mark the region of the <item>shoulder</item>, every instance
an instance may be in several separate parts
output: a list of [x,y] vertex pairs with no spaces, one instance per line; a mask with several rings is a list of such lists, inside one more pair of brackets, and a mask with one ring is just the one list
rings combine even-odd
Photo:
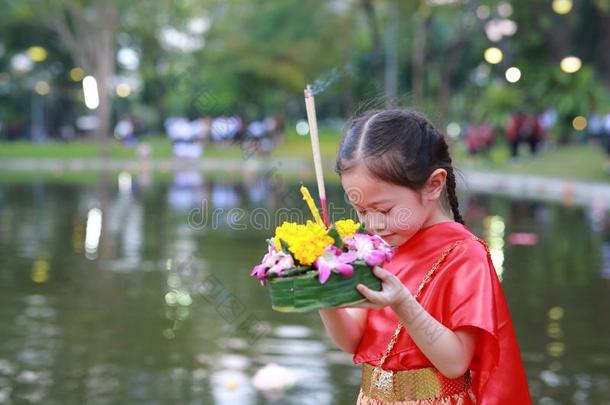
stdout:
[[472,237],[460,241],[446,257],[445,263],[441,266],[445,268],[444,272],[446,276],[463,276],[465,272],[470,276],[476,275],[484,276],[493,272],[493,267],[491,263],[489,251],[485,242],[473,235]]
[[487,245],[485,241],[476,236],[477,235],[472,234],[471,237],[467,238],[457,247],[461,253],[476,258],[487,258],[489,255],[489,250]]

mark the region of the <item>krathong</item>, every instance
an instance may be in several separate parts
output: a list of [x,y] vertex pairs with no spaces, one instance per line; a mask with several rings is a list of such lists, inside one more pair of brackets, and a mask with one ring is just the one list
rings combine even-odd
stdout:
[[[380,291],[382,282],[372,274],[372,268],[392,259],[392,249],[381,237],[367,233],[363,225],[351,219],[343,219],[332,223],[327,229],[322,221],[308,221],[304,224],[285,222],[276,228],[275,235],[267,241],[267,253],[259,264],[252,269],[251,275],[256,277],[262,285],[269,288],[273,309],[283,312],[302,312],[321,308],[343,306],[363,301],[364,297],[355,288],[357,284],[361,283],[372,289]],[[305,187],[301,187],[301,191],[315,219],[320,217],[308,191]]]

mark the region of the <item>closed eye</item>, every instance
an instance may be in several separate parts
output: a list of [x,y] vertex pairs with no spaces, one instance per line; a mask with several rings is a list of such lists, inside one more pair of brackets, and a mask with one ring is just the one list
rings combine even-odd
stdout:
[[392,206],[391,208],[383,209],[377,209],[378,212],[382,214],[388,214],[393,208]]
[[[394,207],[387,209],[381,209],[379,208],[372,210],[380,214],[385,215],[389,213],[393,208]],[[366,215],[367,211],[366,209],[358,209],[357,207],[356,211],[361,215]]]

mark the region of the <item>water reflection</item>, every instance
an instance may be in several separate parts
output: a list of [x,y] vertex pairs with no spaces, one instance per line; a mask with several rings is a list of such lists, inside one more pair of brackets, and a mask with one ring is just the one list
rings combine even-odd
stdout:
[[[249,214],[284,206],[306,208],[291,192],[300,186],[249,170],[239,182],[191,172],[172,174],[168,181],[151,182],[149,177],[125,172],[101,184],[81,185],[31,183],[0,185],[0,403],[68,403],[317,404],[354,404],[361,375],[349,356],[334,347],[316,314],[289,315],[271,312],[265,290],[248,277],[250,267],[260,256],[274,223],[258,229],[235,230],[236,225],[248,225]],[[537,403],[602,403],[610,400],[610,328],[606,311],[610,303],[610,222],[605,207],[600,204],[582,208],[478,195],[462,195],[465,218],[473,230],[488,241],[511,308],[533,394]],[[254,387],[251,377],[268,364],[276,364],[295,376],[295,387],[274,399]],[[193,209],[205,209],[210,221],[194,226],[187,219]],[[341,206],[345,201],[339,186],[329,187],[329,199]],[[244,208],[244,219],[231,213],[236,206]],[[260,334],[253,326],[262,326]]]

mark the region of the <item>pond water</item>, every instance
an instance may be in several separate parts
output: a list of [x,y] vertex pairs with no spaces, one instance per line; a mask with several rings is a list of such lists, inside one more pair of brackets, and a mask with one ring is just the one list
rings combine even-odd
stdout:
[[[265,251],[265,243],[278,219],[278,207],[303,207],[296,183],[269,184],[268,178],[249,175],[235,182],[218,176],[206,180],[197,172],[182,172],[160,181],[125,173],[88,184],[28,181],[0,185],[0,404],[42,403],[54,404],[353,404],[358,393],[360,372],[350,356],[333,347],[316,313],[286,314],[272,312],[266,292],[248,273]],[[461,206],[470,229],[487,240],[501,276],[521,346],[533,398],[540,404],[610,404],[610,221],[602,208],[573,207],[462,193]],[[269,363],[278,363],[297,379],[294,387],[276,398],[257,392],[251,381],[257,370]],[[330,187],[329,196],[336,209],[347,208],[339,185]]]

